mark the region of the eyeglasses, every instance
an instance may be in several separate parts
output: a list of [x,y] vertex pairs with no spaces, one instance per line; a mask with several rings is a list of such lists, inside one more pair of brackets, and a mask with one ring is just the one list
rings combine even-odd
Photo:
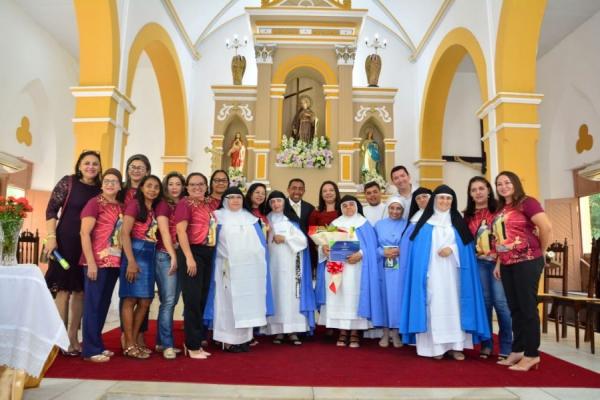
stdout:
[[228,180],[226,179],[213,179],[213,182],[219,184],[228,183]]
[[141,166],[129,165],[128,169],[132,171],[139,171],[141,172],[146,171],[146,167],[145,166]]
[[204,183],[189,183],[187,186],[191,188],[196,187],[204,187],[207,185]]
[[108,186],[109,185],[116,185],[120,184],[120,181],[115,179],[104,179],[102,182],[103,184]]

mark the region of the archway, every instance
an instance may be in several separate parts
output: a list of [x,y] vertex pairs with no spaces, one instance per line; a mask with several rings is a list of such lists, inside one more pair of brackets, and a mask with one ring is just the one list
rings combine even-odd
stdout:
[[[485,57],[476,38],[468,29],[460,27],[450,31],[441,42],[433,57],[426,82],[421,110],[420,125],[420,159],[417,164],[420,170],[420,185],[432,188],[443,182],[442,138],[446,106],[451,85],[459,65],[467,54],[472,60],[479,84],[481,103],[486,102],[488,95],[487,73]],[[488,122],[484,121],[484,129]]]
[[[188,132],[187,104],[185,92],[184,80],[175,46],[165,29],[156,23],[148,23],[137,34],[130,48],[127,69],[126,96],[131,96],[134,78],[140,57],[143,51],[149,58],[155,73],[159,88],[163,114],[164,126],[164,144],[163,171],[167,172],[175,170],[185,174],[187,170],[187,154]],[[129,114],[126,114],[124,124],[126,128],[128,125]],[[122,153],[126,144],[124,140],[121,149]]]

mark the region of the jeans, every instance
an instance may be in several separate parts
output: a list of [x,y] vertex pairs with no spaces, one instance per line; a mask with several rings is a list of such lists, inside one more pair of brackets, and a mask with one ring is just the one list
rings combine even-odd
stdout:
[[539,354],[538,349],[540,345],[540,323],[537,305],[537,297],[539,281],[544,265],[544,261],[543,256],[535,259],[521,262],[509,265],[501,265],[501,273],[502,281],[511,313],[514,338],[512,348],[512,352],[524,352],[525,357],[537,357]]
[[[510,354],[512,346],[512,324],[511,315],[502,282],[494,278],[493,273],[495,262],[477,259],[486,310],[490,326],[490,332],[493,332],[492,323],[492,308],[495,309],[499,326],[499,351],[500,355],[506,355]],[[493,348],[493,339],[482,342],[481,348]]]
[[173,332],[173,319],[174,309],[178,301],[180,293],[180,288],[178,280],[177,272],[171,275],[169,273],[171,259],[167,252],[157,251],[155,258],[155,270],[156,282],[158,287],[160,304],[158,314],[156,344],[167,348],[174,347]]

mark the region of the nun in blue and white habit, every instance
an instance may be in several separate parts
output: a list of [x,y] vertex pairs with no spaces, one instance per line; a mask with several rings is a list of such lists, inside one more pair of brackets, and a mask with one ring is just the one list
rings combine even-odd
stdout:
[[[377,250],[377,238],[374,230],[368,221],[362,214],[362,207],[360,203],[354,196],[343,196],[338,206],[342,215],[331,222],[333,226],[349,231],[353,231],[355,236],[359,243],[360,250],[347,258],[343,265],[341,284],[334,293],[325,282],[331,282],[331,275],[329,271],[324,271],[324,279],[319,279],[319,284],[328,287],[316,288],[325,294],[325,305],[321,306],[318,324],[340,329],[340,334],[337,342],[337,346],[346,346],[349,340],[349,346],[355,348],[360,347],[360,337],[357,331],[371,328],[384,326],[386,319],[386,310],[384,304],[383,273],[382,266],[378,261]],[[327,246],[323,246],[326,253],[330,252]],[[349,339],[347,329],[351,331]]]
[[222,196],[221,206],[215,213],[217,221],[217,237],[213,273],[204,314],[205,322],[213,327],[213,339],[222,343],[225,350],[232,352],[249,351],[248,342],[253,338],[253,328],[267,325],[267,316],[272,315],[274,310],[273,304],[267,244],[258,218],[251,214],[241,191],[237,188],[229,188]]
[[404,210],[402,200],[396,196],[390,198],[387,202],[387,207],[388,217],[381,220],[376,223],[375,228],[378,240],[378,254],[381,266],[384,272],[385,291],[385,306],[387,310],[387,318],[384,325],[383,334],[379,342],[380,347],[388,347],[390,339],[392,340],[394,347],[401,347],[402,343],[399,336],[398,331],[400,320],[400,308],[402,297],[403,281],[405,273],[406,265],[401,266],[399,262],[401,239],[407,220],[402,218]]
[[[420,187],[413,192],[408,215],[407,222],[401,236],[399,264],[403,274],[402,281],[402,288],[400,291],[402,297],[400,303],[401,305],[409,301],[409,293],[404,290],[405,278],[408,267],[412,242],[410,238],[414,230],[417,223],[422,216],[432,194],[431,189]],[[415,340],[414,335],[401,335],[404,343],[414,344]],[[408,321],[400,319],[400,314],[402,311],[402,306],[399,307],[398,317],[400,320],[400,324],[405,323]],[[400,325],[400,332],[407,332],[408,327]]]
[[449,186],[441,185],[436,189],[410,237],[412,244],[410,251],[407,273],[405,278],[404,297],[409,300],[402,304],[401,321],[401,333],[415,336],[418,355],[440,359],[445,355],[457,360],[464,360],[463,348],[472,348],[473,344],[489,338],[490,334],[475,254],[473,237],[458,210],[455,192]]
[[267,326],[260,329],[262,334],[276,335],[273,342],[280,345],[284,340],[284,334],[287,334],[287,341],[296,345],[302,344],[297,333],[310,331],[314,329],[315,321],[315,299],[312,284],[312,273],[308,239],[299,226],[300,220],[283,193],[279,191],[272,191],[268,198],[268,217],[270,229],[267,237],[270,261],[270,269],[275,309],[275,313],[267,318]]

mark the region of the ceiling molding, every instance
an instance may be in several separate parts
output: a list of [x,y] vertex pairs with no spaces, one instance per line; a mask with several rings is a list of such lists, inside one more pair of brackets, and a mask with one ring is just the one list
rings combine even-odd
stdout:
[[240,0],[229,0],[226,5],[222,7],[215,17],[213,17],[206,27],[201,33],[194,43],[194,47],[197,49],[202,42],[211,32],[213,28],[219,20],[233,5]]
[[[416,50],[416,48],[410,37],[402,25],[399,21],[387,7],[383,4],[381,0],[374,0],[375,4],[392,20],[400,32],[400,35],[396,34],[402,42],[406,44],[413,55]],[[385,26],[386,25],[372,17],[368,17],[371,19],[380,23]]]
[[161,0],[164,7],[175,26],[180,36],[194,60],[199,60],[201,56],[199,52],[194,45],[183,24],[171,0]]
[[452,4],[454,0],[444,0],[438,11],[425,34],[421,40],[413,53],[410,57],[410,61],[416,61],[436,29],[439,25],[444,16]]

